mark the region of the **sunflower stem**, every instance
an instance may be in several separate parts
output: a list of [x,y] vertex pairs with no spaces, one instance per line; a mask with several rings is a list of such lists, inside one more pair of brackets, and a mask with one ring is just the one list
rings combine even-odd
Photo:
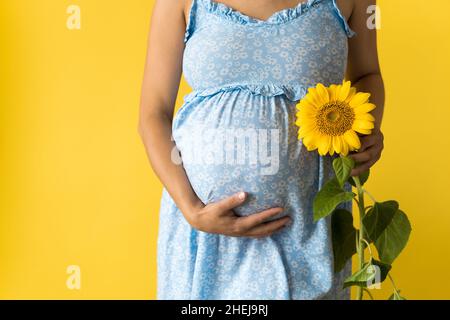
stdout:
[[[359,269],[360,270],[363,268],[364,262],[364,249],[365,239],[364,235],[365,231],[363,221],[365,215],[364,196],[364,190],[362,187],[359,177],[355,176],[353,179],[355,183],[357,190],[358,198],[359,218],[360,226],[358,244],[357,250],[359,261],[358,259]],[[356,295],[357,300],[363,300],[363,288],[358,286],[357,289],[357,297]]]

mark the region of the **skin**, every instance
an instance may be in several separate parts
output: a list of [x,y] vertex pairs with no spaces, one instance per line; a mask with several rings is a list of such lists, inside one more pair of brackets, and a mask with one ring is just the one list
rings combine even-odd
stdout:
[[[266,221],[282,212],[284,208],[273,208],[245,217],[239,217],[232,210],[246,201],[247,193],[241,192],[216,203],[205,204],[197,197],[190,184],[183,167],[174,163],[171,157],[175,145],[171,138],[172,134],[171,129],[175,103],[181,77],[184,46],[183,40],[192,0],[157,0],[153,12],[149,33],[147,57],[142,85],[138,130],[144,144],[150,162],[155,172],[190,225],[197,230],[230,236],[260,238],[268,236],[288,225],[292,221],[288,216],[270,222]],[[366,7],[375,4],[375,0],[338,0],[338,4],[343,14],[348,20],[351,28],[359,34],[349,41],[349,56],[347,77],[359,90],[372,93],[371,100],[378,107],[372,112],[376,119],[376,128],[371,135],[361,137],[362,147],[358,152],[351,155],[359,165],[351,174],[357,175],[371,167],[380,158],[383,147],[383,136],[380,129],[384,102],[384,89],[378,61],[375,30],[369,30],[366,26]],[[275,12],[298,4],[298,0],[256,0],[252,1],[234,0],[216,0],[246,14],[264,21]]]

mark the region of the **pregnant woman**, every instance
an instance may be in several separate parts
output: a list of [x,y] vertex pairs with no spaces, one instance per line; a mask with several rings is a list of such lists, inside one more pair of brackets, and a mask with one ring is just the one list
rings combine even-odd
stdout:
[[[350,264],[340,273],[334,273],[330,223],[329,218],[314,222],[312,212],[313,198],[324,182],[332,173],[332,157],[321,157],[315,152],[308,152],[298,139],[295,124],[296,105],[309,88],[321,82],[326,85],[342,83],[345,76],[359,90],[371,93],[375,108],[376,127],[372,134],[362,138],[362,147],[352,156],[359,165],[351,174],[357,175],[371,167],[380,157],[383,146],[383,137],[380,130],[384,99],[383,83],[379,69],[376,45],[376,32],[368,23],[368,6],[376,4],[373,0],[268,0],[157,0],[155,6],[150,31],[148,53],[142,91],[139,131],[154,169],[164,186],[161,202],[158,244],[158,299],[348,299],[348,291],[342,290],[342,280],[350,271]],[[173,118],[176,97],[182,72],[194,90],[184,98],[181,108]]]

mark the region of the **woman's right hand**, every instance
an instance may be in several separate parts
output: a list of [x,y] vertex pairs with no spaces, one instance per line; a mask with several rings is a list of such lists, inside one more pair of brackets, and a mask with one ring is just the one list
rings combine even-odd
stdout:
[[237,216],[233,211],[233,209],[244,203],[246,198],[246,192],[240,192],[232,196],[217,202],[204,205],[203,203],[193,210],[186,217],[191,226],[198,230],[209,233],[220,234],[228,236],[241,237],[248,237],[259,238],[266,237],[281,229],[290,223],[291,218],[287,216],[269,222],[265,222],[270,218],[275,216],[284,210],[279,207],[270,209],[244,217]]

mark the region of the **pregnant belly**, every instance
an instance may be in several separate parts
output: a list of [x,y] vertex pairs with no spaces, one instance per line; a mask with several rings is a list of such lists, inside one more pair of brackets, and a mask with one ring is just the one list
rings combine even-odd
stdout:
[[[175,142],[180,153],[183,166],[194,191],[205,204],[217,201],[241,191],[248,192],[248,199],[245,204],[235,209],[238,215],[249,215],[273,207],[281,206],[288,209],[293,201],[301,201],[300,194],[308,195],[304,193],[313,187],[317,171],[317,157],[305,150],[297,139],[297,131],[295,125],[295,103],[281,96],[269,97],[254,95],[244,91],[231,91],[217,94],[211,97],[200,97],[183,106],[175,117],[173,132]],[[284,214],[288,214],[289,210],[285,210]]]

